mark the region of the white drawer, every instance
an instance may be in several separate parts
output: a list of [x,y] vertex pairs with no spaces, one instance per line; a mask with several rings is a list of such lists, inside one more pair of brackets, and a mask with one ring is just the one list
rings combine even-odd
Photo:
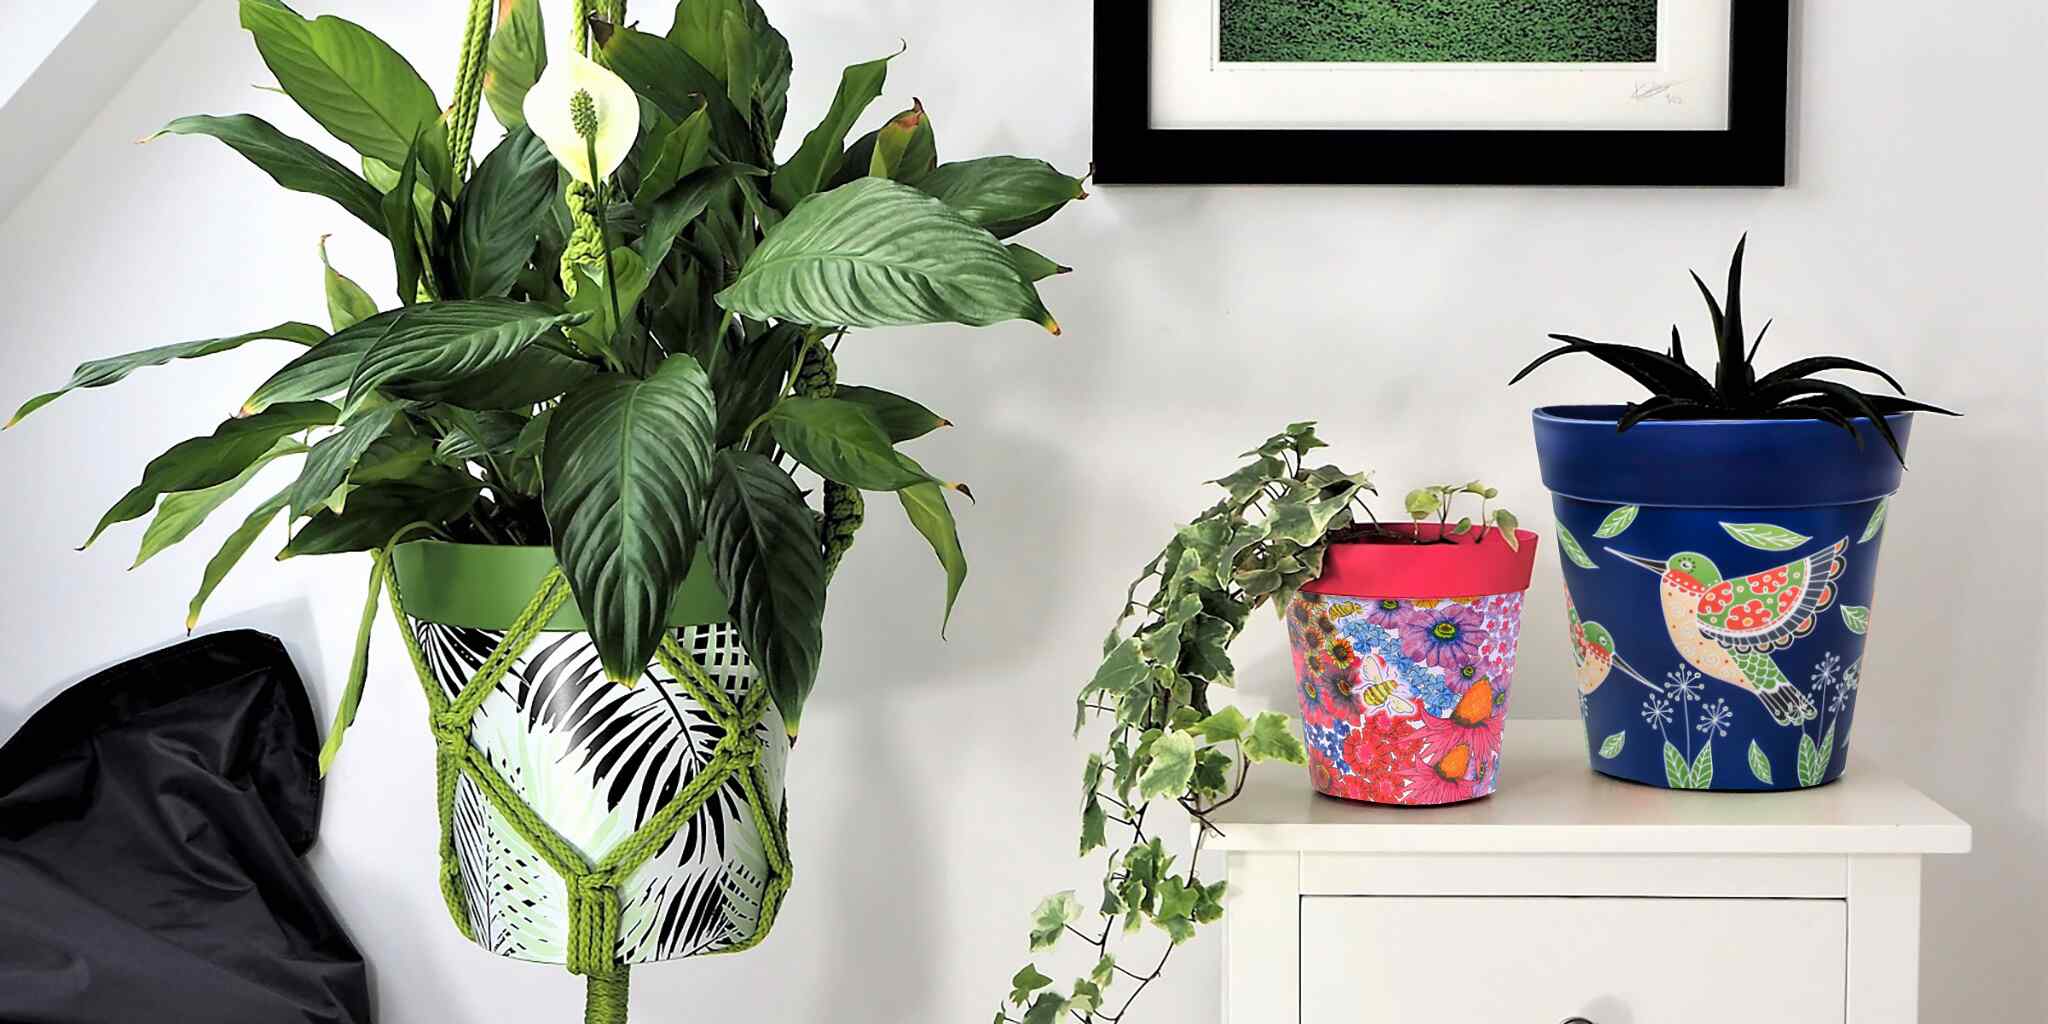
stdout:
[[1300,1024],[1555,1024],[1577,1016],[1599,1024],[1826,1024],[1845,1020],[1847,905],[1840,900],[1424,897],[1310,897],[1301,898]]

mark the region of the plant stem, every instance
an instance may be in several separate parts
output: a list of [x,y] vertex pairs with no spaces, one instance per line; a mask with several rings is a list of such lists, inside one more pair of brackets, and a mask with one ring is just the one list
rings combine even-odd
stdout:
[[625,322],[619,306],[617,277],[612,256],[612,240],[607,207],[608,190],[606,183],[596,179],[597,162],[593,138],[586,138],[586,153],[593,179],[593,216],[599,228],[603,251],[603,265],[605,269],[606,289],[613,317],[613,343],[625,327]]

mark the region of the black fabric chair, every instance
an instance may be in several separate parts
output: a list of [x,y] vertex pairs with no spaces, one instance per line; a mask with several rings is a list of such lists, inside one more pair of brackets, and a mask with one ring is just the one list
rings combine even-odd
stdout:
[[189,640],[96,674],[57,696],[0,749],[0,1021],[42,1024],[178,1021],[242,1024],[371,1021],[365,964],[300,860],[316,840],[322,789],[317,770],[318,733],[304,688],[281,642],[260,632],[231,631]]

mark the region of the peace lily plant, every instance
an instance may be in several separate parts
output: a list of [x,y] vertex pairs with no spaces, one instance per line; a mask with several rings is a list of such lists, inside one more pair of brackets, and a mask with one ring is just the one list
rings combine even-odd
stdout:
[[[740,636],[792,737],[818,670],[827,582],[864,518],[864,492],[894,494],[945,570],[948,614],[967,569],[946,495],[967,490],[932,473],[896,447],[948,423],[908,397],[838,382],[835,352],[853,328],[1022,320],[1059,332],[1034,283],[1065,268],[1007,240],[1083,197],[1082,182],[1040,161],[1003,156],[939,163],[932,120],[921,103],[847,143],[858,120],[883,91],[891,57],[847,67],[824,119],[778,161],[792,67],[790,47],[755,0],[684,0],[666,36],[624,25],[621,0],[604,3],[572,34],[587,51],[548,59],[536,0],[475,0],[469,35],[489,45],[465,58],[453,105],[446,110],[404,57],[363,27],[331,15],[307,20],[278,0],[240,0],[240,16],[284,94],[360,159],[353,168],[252,115],[180,117],[160,134],[213,136],[291,190],[325,197],[390,242],[398,291],[382,302],[330,266],[324,276],[331,331],[300,321],[85,363],[64,386],[23,404],[14,422],[72,390],[112,385],[136,370],[270,340],[291,344],[293,356],[209,435],[179,442],[152,462],[91,533],[153,514],[137,563],[186,538],[272,461],[298,460],[297,479],[255,507],[206,567],[190,616],[280,514],[292,528],[280,557],[381,550],[415,536],[494,545],[551,545],[612,680],[639,679],[660,644],[672,600],[703,547]],[[330,760],[360,693],[377,590],[374,574],[343,707],[325,757]],[[469,161],[481,101],[487,101],[506,133],[478,162]]]

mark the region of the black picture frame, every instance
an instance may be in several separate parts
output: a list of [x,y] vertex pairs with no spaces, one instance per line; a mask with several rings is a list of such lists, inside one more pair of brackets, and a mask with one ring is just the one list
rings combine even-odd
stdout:
[[1790,0],[1735,0],[1731,5],[1731,68],[1728,128],[1721,130],[1505,130],[1161,129],[1150,124],[1151,4],[1185,0],[1097,0],[1095,10],[1094,160],[1098,183],[1163,185],[1264,184],[1695,186],[1778,187],[1786,183]]

